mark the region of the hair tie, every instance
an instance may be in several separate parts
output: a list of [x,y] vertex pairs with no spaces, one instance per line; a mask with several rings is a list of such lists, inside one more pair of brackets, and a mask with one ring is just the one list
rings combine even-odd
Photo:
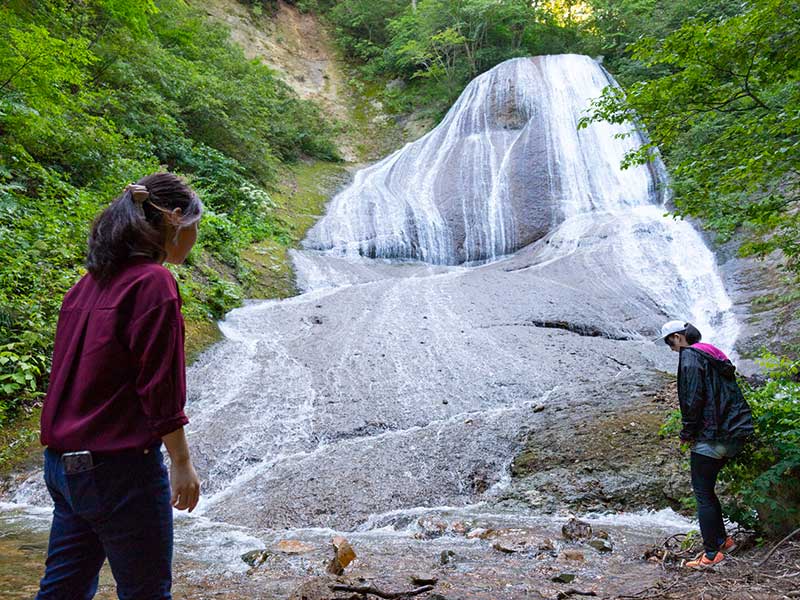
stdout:
[[124,191],[130,193],[134,203],[140,207],[145,201],[149,199],[150,193],[144,185],[130,184],[126,186]]

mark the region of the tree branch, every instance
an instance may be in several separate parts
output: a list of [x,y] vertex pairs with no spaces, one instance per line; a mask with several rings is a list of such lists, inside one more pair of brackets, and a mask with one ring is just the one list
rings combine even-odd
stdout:
[[365,596],[369,594],[390,600],[406,598],[425,593],[434,589],[434,585],[427,585],[405,592],[387,592],[379,589],[373,586],[353,586],[341,584],[334,584],[329,587],[333,591],[354,592]]

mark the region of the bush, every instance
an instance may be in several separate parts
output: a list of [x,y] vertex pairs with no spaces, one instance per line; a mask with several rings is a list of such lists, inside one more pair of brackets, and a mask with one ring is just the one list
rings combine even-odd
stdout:
[[721,473],[721,480],[728,482],[733,501],[727,511],[731,519],[744,525],[757,528],[773,536],[780,535],[796,527],[800,519],[800,379],[800,362],[765,354],[761,361],[768,370],[768,379],[761,385],[743,383],[746,396],[753,412],[756,434],[737,458]]

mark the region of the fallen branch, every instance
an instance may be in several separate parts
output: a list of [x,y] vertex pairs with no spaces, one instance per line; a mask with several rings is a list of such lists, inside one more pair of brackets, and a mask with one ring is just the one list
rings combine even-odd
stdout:
[[799,533],[800,533],[800,528],[797,528],[777,543],[758,564],[756,567],[759,568],[763,566],[777,549],[779,547]]
[[365,596],[369,594],[389,600],[406,598],[425,593],[434,589],[434,585],[428,585],[417,588],[413,590],[402,592],[389,592],[383,591],[373,586],[353,586],[341,584],[333,584],[329,588],[335,592],[353,592]]

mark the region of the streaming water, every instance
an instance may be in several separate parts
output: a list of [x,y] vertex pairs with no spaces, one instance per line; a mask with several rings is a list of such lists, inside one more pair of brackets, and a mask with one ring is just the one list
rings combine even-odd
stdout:
[[[463,558],[451,576],[465,598],[522,598],[512,582],[533,586],[557,567],[551,557],[532,570],[529,555],[500,557],[487,541],[464,533],[489,528],[538,539],[557,536],[564,517],[497,502],[509,485],[509,464],[529,433],[553,410],[566,429],[628,400],[612,391],[624,381],[651,386],[653,372],[675,368],[667,347],[649,342],[662,322],[676,317],[694,321],[710,341],[731,352],[739,330],[711,253],[691,224],[664,216],[665,182],[661,161],[621,171],[621,158],[641,141],[637,133],[605,123],[576,128],[589,103],[611,80],[599,65],[585,56],[566,55],[512,59],[473,80],[436,130],[355,175],[354,183],[338,194],[293,259],[302,295],[283,301],[254,302],[230,313],[220,325],[226,337],[189,370],[189,434],[205,493],[197,513],[177,519],[179,559],[199,574],[221,573],[230,578],[247,569],[238,555],[287,537],[302,539],[319,549],[307,557],[283,558],[264,567],[261,588],[282,595],[309,573],[321,572],[331,534],[343,531],[365,555],[362,572],[414,570],[438,564],[440,551],[453,551]],[[690,523],[670,511],[586,516],[611,532],[619,548],[611,559],[587,558],[581,576],[598,581],[624,572],[642,544]],[[35,473],[0,512],[6,520],[47,501]],[[602,402],[595,397],[598,384],[605,390]],[[546,414],[530,410],[546,404]]]

